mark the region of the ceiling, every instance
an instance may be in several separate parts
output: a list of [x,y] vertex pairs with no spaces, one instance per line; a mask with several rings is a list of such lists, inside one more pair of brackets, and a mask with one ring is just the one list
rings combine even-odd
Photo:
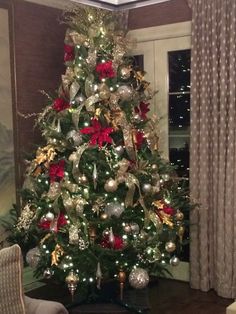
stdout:
[[74,2],[81,3],[91,5],[102,8],[101,7],[114,10],[121,9],[127,9],[140,7],[163,2],[170,1],[168,0],[82,0],[70,0]]

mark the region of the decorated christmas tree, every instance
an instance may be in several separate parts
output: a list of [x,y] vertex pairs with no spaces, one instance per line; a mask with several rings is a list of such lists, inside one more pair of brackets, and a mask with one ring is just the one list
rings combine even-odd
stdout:
[[158,146],[158,120],[149,115],[150,101],[154,94],[144,76],[144,71],[139,68],[131,54],[132,42],[126,35],[126,30],[122,28],[121,14],[87,7],[80,7],[64,14],[64,20],[68,25],[64,46],[64,58],[66,70],[55,96],[46,94],[48,103],[36,120],[46,144],[39,146],[33,159],[29,162],[22,191],[22,209],[13,231],[13,236],[20,241],[24,251],[24,245],[31,246],[26,255],[27,262],[36,269],[36,274],[66,282],[72,294],[94,284],[95,289],[100,289],[103,284],[111,279],[120,281],[122,287],[127,278],[133,288],[144,288],[148,283],[150,275],[157,275],[161,273],[166,264],[178,265],[185,229],[184,212],[188,207],[188,198],[179,186],[179,181],[172,166],[162,158]]

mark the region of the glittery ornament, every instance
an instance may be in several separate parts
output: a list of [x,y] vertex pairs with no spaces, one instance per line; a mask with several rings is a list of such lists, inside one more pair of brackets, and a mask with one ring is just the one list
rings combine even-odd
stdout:
[[52,275],[53,277],[54,271],[53,273],[52,269],[48,268],[46,268],[43,273],[43,277],[46,279],[51,279]]
[[134,268],[130,273],[129,278],[129,282],[132,287],[136,289],[140,289],[144,288],[148,285],[149,281],[149,276],[146,270],[141,268]]
[[111,245],[112,247],[114,244],[115,238],[113,233],[112,226],[109,231],[109,242]]
[[100,263],[99,261],[97,265],[96,275],[97,285],[97,289],[101,289],[101,285],[102,273]]
[[172,257],[171,257],[170,261],[170,265],[174,266],[178,266],[180,262],[179,258],[175,256],[174,256]]
[[123,80],[125,80],[129,79],[131,74],[132,68],[129,66],[121,66],[120,69],[120,75]]
[[72,139],[75,146],[77,146],[81,145],[81,144],[83,141],[82,136],[80,132],[75,130],[72,130],[67,133],[66,137],[68,140]]
[[93,183],[95,191],[97,187],[97,183],[98,175],[97,170],[96,163],[94,163],[93,168]]
[[33,220],[34,220],[35,214],[34,209],[33,211],[31,207],[28,203],[23,209],[16,225],[16,227],[19,231],[20,230],[22,229],[27,231],[29,228]]
[[39,261],[41,256],[40,251],[38,247],[36,247],[34,248],[29,250],[26,255],[26,261],[30,267],[34,268],[37,267]]
[[125,232],[129,234],[130,232],[131,234],[132,229],[131,231],[131,226],[129,224],[125,224],[125,226],[123,228]]
[[49,211],[45,216],[45,217],[47,221],[53,221],[53,220],[55,216],[52,212]]
[[104,186],[104,189],[108,192],[115,192],[117,190],[118,186],[118,185],[117,181],[111,178],[109,178],[106,182]]
[[172,241],[168,241],[167,243],[166,241],[165,247],[166,251],[170,253],[174,251],[175,251],[176,247],[175,243]]
[[73,300],[73,297],[76,290],[78,281],[79,281],[79,278],[77,274],[72,270],[71,270],[65,280],[67,284],[69,290],[71,294]]
[[131,87],[127,85],[123,85],[118,88],[118,92],[121,100],[124,101],[128,101],[132,99],[133,95],[133,91]]
[[84,185],[85,185],[89,182],[88,181],[87,177],[83,174],[79,176],[79,182]]
[[78,244],[80,250],[82,251],[88,248],[89,246],[89,242],[84,240],[82,237],[79,237]]
[[101,213],[100,217],[102,220],[106,220],[108,218],[108,214],[104,212],[102,213]]
[[78,226],[76,225],[70,225],[69,230],[69,243],[72,244],[78,244],[79,240],[78,230]]
[[109,216],[108,217],[116,216],[115,217],[119,218],[122,213],[123,213],[124,209],[124,205],[121,204],[117,202],[112,202],[107,205],[106,205],[105,209],[105,213]]

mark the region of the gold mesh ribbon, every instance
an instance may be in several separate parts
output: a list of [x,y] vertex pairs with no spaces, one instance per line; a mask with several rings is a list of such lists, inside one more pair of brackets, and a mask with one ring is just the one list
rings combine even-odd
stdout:
[[72,161],[73,164],[72,169],[72,174],[74,178],[77,183],[81,183],[79,181],[79,177],[81,173],[80,172],[79,165],[81,157],[85,150],[86,150],[88,146],[87,142],[86,144],[84,144],[79,147],[78,147],[77,151],[73,152],[69,157],[69,160]]

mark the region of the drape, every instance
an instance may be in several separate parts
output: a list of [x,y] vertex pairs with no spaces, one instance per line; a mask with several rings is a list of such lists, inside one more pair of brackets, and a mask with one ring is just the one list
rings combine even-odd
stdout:
[[212,288],[222,297],[236,298],[236,99],[235,95],[236,73],[236,52],[235,48],[236,36],[236,0],[190,0],[189,3],[192,9],[192,34],[191,87],[191,131],[190,160],[190,191],[193,201],[199,204],[191,213],[190,218],[191,227],[190,236],[191,240],[190,261],[190,278],[192,287],[206,291]]

